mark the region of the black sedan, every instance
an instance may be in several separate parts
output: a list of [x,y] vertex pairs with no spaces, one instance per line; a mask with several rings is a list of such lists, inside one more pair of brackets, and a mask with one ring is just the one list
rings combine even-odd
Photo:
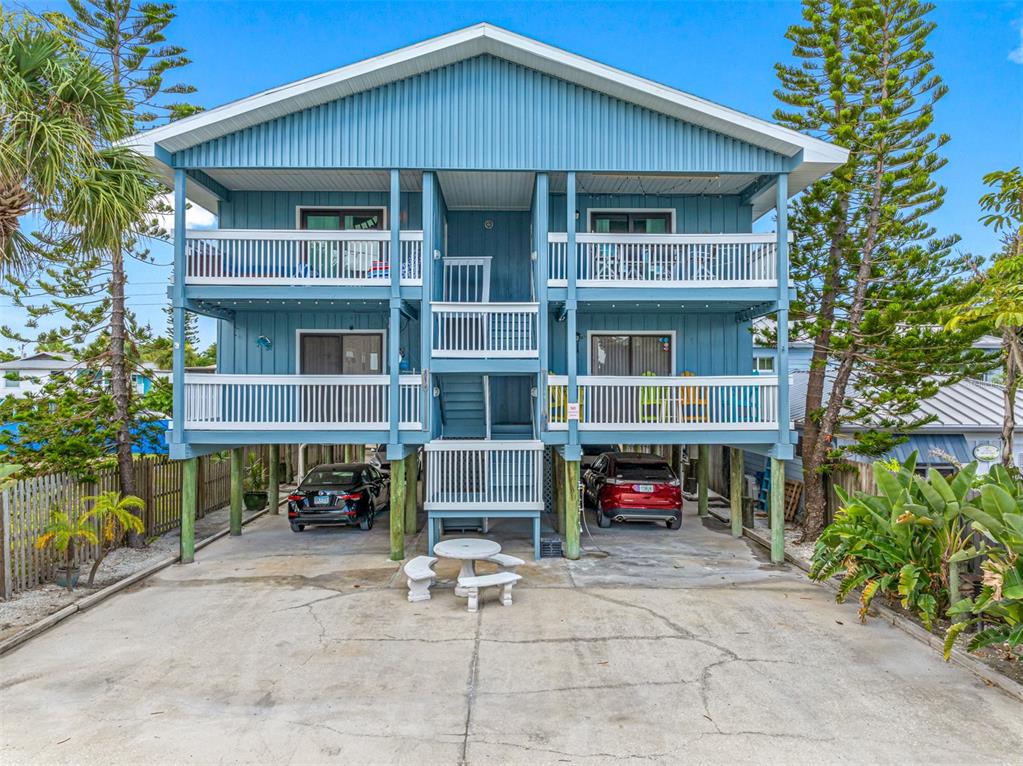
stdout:
[[320,464],[310,471],[288,499],[288,517],[292,531],[301,533],[307,525],[358,525],[363,530],[372,529],[376,513],[386,510],[389,504],[389,480],[375,467],[367,463]]

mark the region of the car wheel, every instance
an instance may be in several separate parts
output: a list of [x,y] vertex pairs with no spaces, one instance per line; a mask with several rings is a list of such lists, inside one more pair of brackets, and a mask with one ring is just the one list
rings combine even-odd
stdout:
[[679,529],[681,526],[681,518],[677,517],[676,518],[670,519],[665,522],[668,529],[675,530]]
[[374,515],[372,511],[368,511],[366,515],[361,518],[359,525],[361,530],[368,531],[372,529],[374,524]]
[[611,527],[612,523],[611,518],[605,515],[602,508],[598,502],[596,510],[597,520],[598,527],[606,529]]
[[296,533],[302,532],[305,527],[304,525],[292,522],[290,525],[292,531]]

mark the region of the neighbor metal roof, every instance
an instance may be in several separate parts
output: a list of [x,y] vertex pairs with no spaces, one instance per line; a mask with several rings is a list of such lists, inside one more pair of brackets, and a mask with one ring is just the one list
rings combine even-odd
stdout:
[[[936,420],[919,430],[938,431],[1000,431],[1004,412],[1004,388],[998,385],[976,380],[963,380],[943,387],[932,397],[920,402],[913,418],[935,415]],[[805,406],[806,390],[809,373],[805,371],[791,372],[790,401],[791,419],[799,425],[805,420]],[[1016,403],[1015,412],[1017,431],[1023,431],[1023,396]],[[829,395],[834,379],[830,373],[825,379],[825,396]],[[855,424],[845,424],[842,430],[847,431],[855,429]]]

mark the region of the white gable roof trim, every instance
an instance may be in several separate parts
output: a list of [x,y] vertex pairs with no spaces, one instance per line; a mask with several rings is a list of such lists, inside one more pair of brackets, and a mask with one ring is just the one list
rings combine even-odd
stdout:
[[494,26],[482,23],[251,96],[136,135],[124,142],[148,156],[157,157],[157,146],[172,153],[264,122],[479,55],[490,54],[731,137],[792,158],[799,163],[793,178],[792,193],[847,161],[848,150],[777,125]]

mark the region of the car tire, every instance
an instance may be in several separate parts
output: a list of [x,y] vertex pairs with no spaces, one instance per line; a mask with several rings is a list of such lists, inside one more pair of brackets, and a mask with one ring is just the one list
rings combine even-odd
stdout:
[[668,529],[672,530],[676,530],[681,528],[681,518],[676,517],[665,522]]
[[605,515],[602,508],[598,502],[596,510],[597,522],[599,528],[607,529],[611,527],[612,523],[611,518]]
[[363,531],[368,531],[372,529],[374,524],[374,515],[372,511],[363,516],[359,523],[360,529]]
[[305,527],[304,525],[293,522],[290,525],[291,530],[296,533],[299,533],[303,531]]

